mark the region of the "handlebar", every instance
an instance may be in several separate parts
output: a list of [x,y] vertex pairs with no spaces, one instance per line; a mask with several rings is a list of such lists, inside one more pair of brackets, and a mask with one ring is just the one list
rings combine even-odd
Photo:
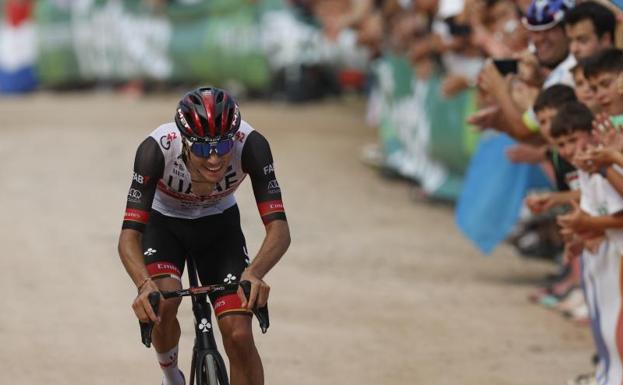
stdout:
[[[148,299],[155,313],[158,313],[159,304],[161,295],[165,299],[189,296],[195,296],[213,293],[214,292],[235,289],[239,286],[242,288],[247,300],[250,296],[251,282],[244,280],[239,283],[229,284],[219,284],[204,286],[192,287],[175,291],[153,292],[149,294]],[[269,326],[269,319],[268,304],[259,308],[255,306],[252,310],[258,321],[263,334],[266,333]],[[139,321],[141,333],[141,340],[148,349],[151,345],[151,334],[154,324],[152,321],[145,323]]]

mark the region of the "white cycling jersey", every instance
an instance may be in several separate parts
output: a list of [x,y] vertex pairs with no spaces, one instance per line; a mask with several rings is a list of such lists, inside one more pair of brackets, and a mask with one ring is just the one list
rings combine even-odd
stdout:
[[233,194],[247,175],[242,169],[241,159],[243,147],[248,136],[254,130],[247,122],[242,121],[239,129],[234,138],[235,142],[229,164],[222,180],[216,184],[215,189],[212,193],[206,196],[199,196],[191,192],[191,175],[184,162],[181,158],[182,150],[182,136],[174,123],[163,124],[149,135],[157,141],[164,156],[164,172],[162,178],[158,182],[152,208],[165,215],[181,218],[193,219],[210,215],[219,214],[237,203]]

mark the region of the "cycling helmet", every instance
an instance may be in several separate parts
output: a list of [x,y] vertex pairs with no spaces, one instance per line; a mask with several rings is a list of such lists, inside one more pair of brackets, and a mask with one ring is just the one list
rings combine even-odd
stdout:
[[201,87],[187,93],[182,97],[178,104],[175,116],[175,122],[183,137],[192,142],[215,142],[227,139],[232,139],[240,127],[241,118],[238,104],[232,96],[224,90],[212,87]]
[[525,15],[522,19],[522,22],[526,29],[533,31],[543,31],[551,28],[563,21],[566,12],[575,6],[575,0],[532,0],[532,1]]

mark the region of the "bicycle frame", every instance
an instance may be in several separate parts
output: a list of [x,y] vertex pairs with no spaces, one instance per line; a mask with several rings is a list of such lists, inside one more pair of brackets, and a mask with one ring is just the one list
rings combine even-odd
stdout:
[[188,289],[192,302],[192,310],[194,315],[195,325],[195,339],[191,364],[190,385],[195,384],[195,375],[198,383],[201,376],[202,365],[207,355],[210,354],[219,362],[215,363],[219,366],[219,382],[223,385],[229,384],[224,362],[218,350],[213,331],[211,306],[207,299],[208,290],[202,293],[193,294],[193,290],[199,287],[195,265],[193,260],[189,259],[187,262],[189,282],[190,288]]

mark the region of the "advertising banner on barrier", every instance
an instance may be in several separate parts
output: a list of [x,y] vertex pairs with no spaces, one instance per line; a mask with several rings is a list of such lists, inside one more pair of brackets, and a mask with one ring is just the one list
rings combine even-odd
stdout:
[[77,83],[103,81],[121,82],[132,79],[202,82],[224,85],[235,82],[242,87],[253,89],[262,89],[268,86],[270,79],[268,61],[259,40],[261,27],[258,15],[260,6],[241,0],[218,0],[207,2],[164,3],[156,6],[149,2],[82,0],[63,1],[41,0],[36,4],[36,18],[41,42],[39,51],[38,70],[42,84],[50,86],[65,86]]
[[478,134],[465,123],[465,119],[475,108],[473,90],[466,91],[453,98],[446,99],[440,94],[441,76],[435,75],[427,79],[418,79],[411,67],[409,60],[405,57],[388,55],[376,64],[375,71],[381,101],[379,131],[380,141],[387,166],[403,176],[419,183],[426,194],[433,198],[451,201],[457,200],[461,190],[463,174],[475,146]]

